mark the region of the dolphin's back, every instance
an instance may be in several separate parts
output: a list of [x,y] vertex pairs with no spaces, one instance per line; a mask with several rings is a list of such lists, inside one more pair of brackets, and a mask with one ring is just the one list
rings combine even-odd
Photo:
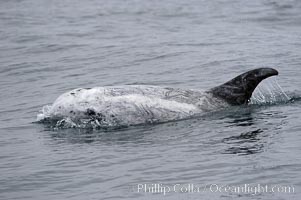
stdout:
[[151,86],[133,85],[112,87],[82,88],[73,90],[62,95],[50,106],[43,107],[42,113],[38,115],[38,121],[57,121],[58,123],[68,121],[69,124],[79,125],[92,124],[98,126],[121,126],[134,125],[146,123],[164,122],[182,119],[201,114],[205,112],[221,109],[230,105],[238,105],[247,104],[255,88],[262,80],[271,76],[278,75],[278,71],[271,68],[259,68],[244,73],[221,85],[204,92],[197,90],[192,90]]
[[52,118],[59,119],[68,118],[73,121],[84,120],[96,120],[100,125],[109,126],[114,126],[133,125],[147,123],[155,123],[183,119],[203,112],[210,109],[210,105],[216,105],[211,102],[210,94],[197,90],[189,90],[174,88],[167,88],[155,86],[149,86],[139,85],[129,86],[105,87],[99,87],[86,89],[82,88],[76,89],[61,95],[48,110],[48,112],[40,117],[45,118]]

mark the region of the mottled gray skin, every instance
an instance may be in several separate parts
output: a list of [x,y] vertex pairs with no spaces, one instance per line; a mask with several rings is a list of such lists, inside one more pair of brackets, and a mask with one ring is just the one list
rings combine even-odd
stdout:
[[54,119],[56,120],[67,119],[78,124],[92,120],[99,124],[99,126],[124,126],[151,123],[157,123],[178,120],[187,118],[207,112],[229,106],[230,105],[221,99],[213,97],[211,93],[205,92],[198,90],[181,89],[177,88],[167,88],[155,86],[143,85],[127,85],[123,86],[99,87],[89,89],[81,88],[62,94],[44,114],[37,118],[42,119]]
[[151,123],[155,123],[171,121],[183,119],[202,114],[206,112],[218,110],[233,105],[238,105],[247,104],[256,86],[265,78],[279,74],[276,70],[269,68],[260,68],[242,74],[222,85],[211,89],[207,91],[173,88],[167,88],[155,86],[135,85],[88,88],[79,88],[61,95],[46,112],[38,116],[38,119],[44,120],[46,119],[67,120],[71,123],[80,124],[93,122],[100,126],[124,126]]
[[251,97],[253,92],[259,83],[263,80],[271,76],[278,75],[278,71],[272,68],[259,68],[247,72],[242,74],[227,82],[226,83],[211,89],[211,90],[208,91],[211,93],[216,97],[223,99],[231,105],[238,105],[247,104],[249,101]]

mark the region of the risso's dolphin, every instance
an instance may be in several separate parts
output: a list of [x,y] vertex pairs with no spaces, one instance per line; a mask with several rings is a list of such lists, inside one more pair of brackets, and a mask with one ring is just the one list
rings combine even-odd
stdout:
[[207,112],[213,111],[234,105],[239,105],[248,104],[254,90],[261,81],[267,78],[278,74],[277,70],[270,68],[259,68],[244,73],[221,85],[205,91],[164,87],[141,85],[133,85],[89,88],[79,88],[63,94],[50,106],[44,107],[42,113],[38,115],[38,121],[51,120],[56,120],[58,123],[67,122],[72,126],[87,124],[92,124],[100,127],[115,126],[125,126],[152,123],[157,123],[183,119],[187,118]]

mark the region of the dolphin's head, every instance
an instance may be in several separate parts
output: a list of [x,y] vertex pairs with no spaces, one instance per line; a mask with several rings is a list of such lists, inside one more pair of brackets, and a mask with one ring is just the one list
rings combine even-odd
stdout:
[[259,83],[263,80],[269,77],[276,75],[278,75],[278,71],[272,68],[259,68],[247,72],[240,75],[222,85],[219,86],[211,89],[210,92],[212,92],[215,96],[223,99],[227,101],[228,103],[232,105],[236,105],[247,104],[252,95],[253,92]]

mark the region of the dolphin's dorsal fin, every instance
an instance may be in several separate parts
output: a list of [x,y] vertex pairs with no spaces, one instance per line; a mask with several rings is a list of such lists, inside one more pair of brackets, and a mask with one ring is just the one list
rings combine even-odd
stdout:
[[219,86],[213,88],[208,91],[213,94],[216,97],[223,99],[227,102],[232,105],[238,105],[247,104],[252,95],[253,92],[259,83],[263,80],[269,77],[276,75],[278,75],[278,71],[272,68],[259,68],[247,72],[242,74],[227,82]]

